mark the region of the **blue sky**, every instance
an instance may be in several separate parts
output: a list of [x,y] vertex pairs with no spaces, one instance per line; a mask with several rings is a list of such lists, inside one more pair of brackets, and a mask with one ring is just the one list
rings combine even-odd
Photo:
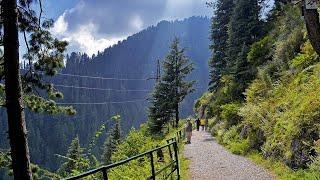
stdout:
[[[68,54],[72,51],[85,52],[90,55],[95,54],[99,51],[103,51],[106,48],[131,35],[140,31],[148,26],[155,25],[162,20],[172,20],[181,19],[193,16],[206,16],[211,17],[213,13],[213,9],[206,6],[206,2],[211,0],[48,0],[43,1],[44,5],[45,16],[56,20],[52,33],[59,38],[69,41]],[[270,0],[270,5],[274,0]]]
[[69,41],[70,45],[69,46],[68,52],[75,51],[85,52],[91,55],[106,48],[147,27],[152,25],[156,25],[160,20],[170,20],[181,19],[193,16],[206,16],[211,17],[213,12],[211,8],[206,7],[206,0],[54,0],[44,1],[45,15],[56,20],[55,26],[52,30],[53,33],[60,38]]

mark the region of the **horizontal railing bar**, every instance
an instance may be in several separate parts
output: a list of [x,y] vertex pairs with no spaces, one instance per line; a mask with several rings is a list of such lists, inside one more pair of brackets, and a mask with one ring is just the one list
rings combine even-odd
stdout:
[[167,179],[171,174],[177,170],[177,169],[176,165],[175,168],[163,179]]
[[79,179],[84,177],[89,176],[101,171],[102,173],[103,167],[101,167],[99,168],[90,170],[84,173],[74,176],[67,178],[64,179],[67,180],[72,180]]
[[105,169],[110,169],[114,167],[119,166],[133,160],[144,156],[157,150],[162,149],[171,145],[177,142],[175,141],[172,142],[157,148],[150,150],[146,152],[129,158],[115,163],[110,165],[102,166],[96,169],[90,170],[81,174],[71,177],[64,179],[67,180],[72,180],[77,179],[91,175],[96,173]]
[[171,161],[171,163],[161,169],[155,173],[155,176],[159,175],[159,174],[171,166],[177,162],[175,161]]

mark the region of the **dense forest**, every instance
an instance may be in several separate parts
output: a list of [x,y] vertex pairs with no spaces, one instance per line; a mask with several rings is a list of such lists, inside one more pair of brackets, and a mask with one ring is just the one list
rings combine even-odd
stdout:
[[[106,123],[112,125],[113,123],[109,121],[113,115],[118,114],[122,117],[121,125],[125,134],[133,127],[137,128],[147,120],[146,108],[148,107],[148,103],[147,99],[151,94],[155,80],[157,64],[158,59],[162,61],[168,52],[170,47],[171,42],[175,37],[179,37],[181,42],[181,46],[186,48],[186,53],[194,64],[195,69],[189,77],[193,79],[197,79],[196,92],[187,97],[180,107],[182,118],[192,114],[192,106],[196,98],[200,96],[206,89],[209,77],[208,73],[207,60],[210,54],[208,49],[209,41],[208,39],[210,22],[209,18],[199,17],[193,17],[179,21],[162,21],[156,25],[131,36],[115,45],[104,50],[91,57],[83,53],[72,53],[67,56],[65,67],[54,77],[50,79],[63,94],[65,98],[58,103],[89,103],[87,104],[75,104],[73,105],[77,112],[75,116],[59,115],[52,116],[43,114],[26,113],[27,127],[29,134],[29,142],[32,162],[53,170],[57,169],[63,160],[54,154],[66,154],[67,150],[72,139],[78,136],[82,145],[87,146],[90,142],[91,138],[101,125]],[[8,143],[6,137],[7,126],[6,121],[0,121],[0,148],[8,148]],[[1,119],[6,119],[5,111],[1,110]],[[82,76],[102,77],[107,79],[88,78]],[[125,102],[119,103],[94,104],[106,102]],[[68,74],[75,75],[81,76],[71,76]],[[104,142],[99,142],[100,146]]]
[[316,47],[314,43],[314,31],[310,33],[310,27],[306,28],[303,16],[310,16],[309,11],[302,8],[304,0],[301,4],[293,4],[288,1],[275,1],[275,5],[265,19],[261,17],[261,7],[256,0],[239,0],[234,5],[232,1],[219,0],[216,4],[215,15],[212,20],[211,31],[211,45],[212,55],[209,62],[211,81],[209,85],[210,91],[204,94],[195,104],[195,110],[199,112],[205,112],[206,118],[210,118],[211,131],[220,143],[228,147],[233,153],[247,155],[256,153],[269,160],[274,160],[273,166],[279,162],[283,163],[292,169],[299,170],[288,177],[280,165],[276,167],[277,175],[282,178],[289,179],[320,179],[319,155],[320,151],[319,91],[319,54],[315,52]]

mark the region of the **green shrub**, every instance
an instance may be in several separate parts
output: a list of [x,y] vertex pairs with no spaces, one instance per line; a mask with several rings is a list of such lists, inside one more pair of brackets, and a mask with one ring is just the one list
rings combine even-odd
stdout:
[[248,140],[242,140],[244,141],[231,142],[229,146],[230,151],[235,154],[241,155],[245,155],[249,152],[250,148],[250,146]]
[[263,64],[267,62],[267,60],[271,60],[272,54],[272,46],[275,40],[269,35],[267,35],[267,36],[252,45],[249,52],[247,56],[248,61],[256,65],[254,66],[258,66]]
[[292,60],[290,64],[291,64],[291,68],[293,68],[301,71],[302,70],[314,64],[319,61],[318,56],[312,47],[310,42],[308,41],[302,46],[301,51],[301,53],[300,53]]
[[232,142],[239,141],[240,139],[239,133],[238,131],[238,127],[236,126],[232,126],[229,130],[225,131],[222,138],[222,143],[228,145],[232,143]]
[[[320,88],[320,81],[319,77],[320,71],[320,63],[312,68],[304,71],[292,77],[286,79],[274,86],[268,97],[250,103],[246,103],[245,106],[241,108],[239,115],[243,116],[243,124],[249,126],[254,131],[261,131],[266,138],[262,149],[266,156],[272,156],[281,159],[292,167],[306,167],[306,165],[311,159],[310,152],[313,152],[313,142],[319,138],[320,126],[319,128],[320,118],[320,96],[318,92]],[[251,98],[255,98],[254,94]]]
[[229,103],[231,104],[226,104],[221,106],[222,111],[221,112],[221,118],[225,123],[225,128],[227,129],[232,126],[237,124],[241,121],[241,117],[238,114],[239,108],[240,110],[241,104],[239,103]]

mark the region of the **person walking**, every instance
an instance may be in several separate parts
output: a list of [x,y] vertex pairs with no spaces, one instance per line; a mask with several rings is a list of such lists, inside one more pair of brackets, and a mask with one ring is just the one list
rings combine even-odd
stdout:
[[200,125],[200,119],[198,117],[195,122],[197,131],[199,131]]
[[209,123],[207,118],[205,118],[205,131],[206,131],[210,130],[208,128],[208,123]]
[[190,120],[187,120],[186,126],[185,129],[187,140],[187,144],[191,144],[192,129],[192,122],[191,124]]
[[200,123],[202,131],[206,130],[205,129],[205,122],[206,124],[205,119],[201,119],[201,122]]

